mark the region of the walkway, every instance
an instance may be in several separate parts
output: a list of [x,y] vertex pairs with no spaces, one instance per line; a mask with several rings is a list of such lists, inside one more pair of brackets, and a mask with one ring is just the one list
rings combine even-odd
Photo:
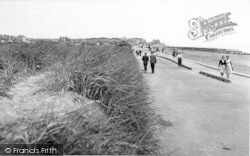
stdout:
[[164,119],[172,122],[173,126],[167,128],[162,132],[161,139],[166,155],[191,156],[231,156],[248,156],[249,150],[249,99],[250,83],[249,78],[245,78],[237,76],[232,76],[232,83],[226,83],[198,74],[200,69],[210,72],[216,72],[213,70],[190,62],[186,65],[191,66],[194,70],[192,71],[182,68],[177,67],[177,64],[162,58],[158,58],[154,75],[149,71],[144,74],[146,80],[151,90],[151,95],[154,99],[153,107],[156,109],[157,113],[162,115]]

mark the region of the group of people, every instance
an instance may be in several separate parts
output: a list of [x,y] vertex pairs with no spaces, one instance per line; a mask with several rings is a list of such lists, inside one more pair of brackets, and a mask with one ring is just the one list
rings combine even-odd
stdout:
[[[231,59],[230,60],[229,56],[225,56],[223,55],[220,60],[219,63],[218,68],[220,72],[222,78],[223,77],[225,73],[228,79],[229,77],[229,75],[232,74],[233,70],[233,67]],[[154,55],[153,51],[149,57],[148,56],[146,52],[142,58],[145,74],[147,71],[148,62],[150,62],[151,68],[152,73],[154,73],[155,67],[156,62],[157,62],[155,54]],[[178,67],[181,67],[182,65],[182,61],[183,57],[181,52],[177,52],[175,49],[173,52],[173,57],[177,57],[178,61]],[[137,51],[136,52],[137,54]],[[141,51],[140,52],[141,54]]]
[[156,61],[156,57],[153,52],[150,56],[150,60],[149,58],[147,55],[147,54],[146,52],[142,58],[144,69],[144,70],[146,74],[148,62],[150,61],[151,66],[151,70],[153,74],[154,72]]
[[141,56],[142,51],[140,50],[136,50],[136,54],[140,56]]
[[219,71],[220,71],[221,76],[222,78],[225,73],[227,77],[228,79],[229,77],[229,75],[233,72],[233,68],[231,58],[230,60],[229,56],[226,56],[226,57],[223,55],[220,60],[218,66]]

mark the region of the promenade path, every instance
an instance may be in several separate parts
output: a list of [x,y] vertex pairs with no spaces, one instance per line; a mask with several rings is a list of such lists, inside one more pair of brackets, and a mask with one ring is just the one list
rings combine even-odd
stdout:
[[[231,79],[232,83],[227,83],[198,74],[200,70],[219,75],[218,71],[190,62],[184,62],[187,66],[191,66],[193,70],[188,70],[184,68],[177,67],[177,64],[165,59],[158,57],[155,72],[154,74],[151,73],[150,66],[148,72],[143,75],[149,86],[151,95],[154,100],[153,107],[158,114],[162,115],[163,119],[171,122],[173,125],[165,128],[159,135],[163,149],[163,155],[186,156],[249,156],[249,125],[250,79],[232,75]],[[138,60],[142,67],[141,57],[137,56]]]

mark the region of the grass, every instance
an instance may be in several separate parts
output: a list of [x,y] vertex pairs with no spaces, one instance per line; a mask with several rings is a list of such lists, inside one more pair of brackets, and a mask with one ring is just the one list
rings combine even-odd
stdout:
[[[229,55],[230,59],[231,58],[233,65],[235,71],[238,72],[250,75],[250,64],[249,59],[250,61],[250,55],[229,54],[213,53],[211,52],[201,51],[182,50],[180,50],[183,52],[184,59],[185,58],[196,61],[201,62],[217,67],[218,65],[219,60],[220,60],[222,55]],[[173,50],[169,48],[166,48],[165,53],[171,55]]]
[[[10,143],[28,144],[32,143],[36,144],[49,142],[54,144],[59,143],[64,145],[63,154],[76,154],[80,155],[89,154],[98,154],[102,155],[109,154],[129,154],[133,155],[142,154],[158,154],[159,150],[158,140],[154,139],[155,126],[157,117],[151,108],[146,86],[136,60],[129,45],[123,43],[121,44],[105,46],[72,46],[53,44],[49,43],[38,43],[34,45],[9,45],[1,48],[2,60],[3,65],[9,67],[4,69],[5,75],[1,77],[9,77],[12,81],[16,75],[25,76],[26,73],[36,74],[38,72],[48,72],[46,79],[38,83],[44,84],[44,89],[40,92],[55,93],[74,92],[78,94],[80,100],[84,103],[88,101],[93,104],[97,104],[103,111],[105,117],[100,120],[87,118],[86,110],[81,109],[68,113],[64,116],[58,116],[55,113],[51,112],[38,118],[26,117],[19,118],[15,122],[0,126],[0,143]],[[36,64],[40,64],[42,68],[38,71],[36,69]],[[8,69],[11,73],[5,73]],[[5,86],[10,87],[11,83]],[[12,70],[16,70],[15,74]]]

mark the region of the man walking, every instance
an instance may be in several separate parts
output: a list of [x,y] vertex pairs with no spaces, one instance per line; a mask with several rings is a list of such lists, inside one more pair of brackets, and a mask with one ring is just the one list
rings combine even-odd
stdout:
[[147,53],[145,53],[145,54],[142,58],[143,63],[144,67],[144,68],[145,74],[147,70],[147,66],[149,59],[147,55]]
[[156,62],[156,57],[153,52],[150,56],[150,60],[152,73],[154,73],[155,66]]

